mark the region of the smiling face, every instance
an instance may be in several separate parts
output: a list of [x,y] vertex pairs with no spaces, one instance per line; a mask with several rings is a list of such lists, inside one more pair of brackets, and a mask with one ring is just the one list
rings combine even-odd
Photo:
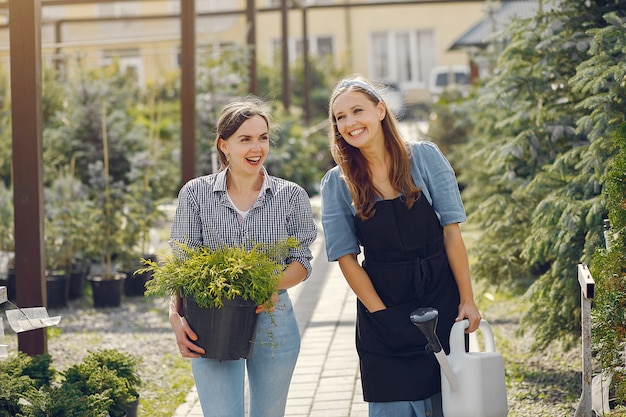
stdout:
[[336,97],[332,104],[332,111],[338,132],[349,145],[358,148],[363,148],[375,141],[384,140],[383,132],[381,126],[381,122],[385,116],[385,108],[383,103],[375,104],[369,96],[363,92],[351,90],[347,90]]
[[238,129],[229,138],[219,138],[219,148],[228,158],[230,169],[236,172],[252,174],[257,174],[266,158],[269,151],[269,129],[267,121],[262,116],[256,115],[244,121]]

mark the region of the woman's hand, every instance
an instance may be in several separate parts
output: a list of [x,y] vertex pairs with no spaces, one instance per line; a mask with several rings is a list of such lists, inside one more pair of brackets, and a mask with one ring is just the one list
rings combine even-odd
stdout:
[[274,293],[271,298],[272,298],[272,302],[269,301],[261,305],[257,306],[256,310],[256,314],[258,314],[262,312],[262,311],[269,312],[274,312],[276,304],[278,303],[279,297],[277,293]]
[[469,327],[465,329],[465,333],[470,333],[475,331],[479,326],[481,318],[481,315],[474,301],[470,300],[471,301],[462,301],[459,305],[458,311],[458,315],[455,321],[458,322],[464,319],[469,319]]
[[198,338],[187,322],[185,317],[181,317],[177,312],[170,313],[170,323],[174,331],[176,338],[176,342],[183,357],[190,358],[199,358],[201,354],[205,353],[204,349],[193,343],[192,341],[196,341]]

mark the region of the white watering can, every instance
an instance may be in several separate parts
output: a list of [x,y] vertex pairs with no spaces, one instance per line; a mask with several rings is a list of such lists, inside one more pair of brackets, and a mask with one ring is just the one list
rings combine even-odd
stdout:
[[433,352],[441,367],[442,402],[444,417],[506,417],[508,413],[504,367],[504,362],[502,356],[495,352],[495,343],[492,331],[486,320],[481,320],[479,327],[483,335],[485,348],[485,352],[466,352],[464,332],[469,325],[469,320],[464,320],[454,323],[450,333],[450,354],[446,355],[435,332],[438,318],[438,311],[433,308],[421,308],[412,312],[410,316],[411,321],[424,333],[428,341],[426,349]]

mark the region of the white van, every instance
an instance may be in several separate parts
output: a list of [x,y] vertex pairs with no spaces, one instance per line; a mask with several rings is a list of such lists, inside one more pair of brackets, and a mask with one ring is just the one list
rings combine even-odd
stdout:
[[466,65],[457,65],[455,66],[441,66],[435,67],[430,71],[429,88],[433,102],[437,101],[439,97],[445,90],[452,89],[459,89],[465,98],[469,93],[470,79],[470,68]]

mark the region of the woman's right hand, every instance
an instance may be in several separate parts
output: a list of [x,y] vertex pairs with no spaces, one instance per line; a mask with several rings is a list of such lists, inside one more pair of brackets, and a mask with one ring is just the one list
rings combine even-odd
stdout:
[[186,358],[199,358],[201,354],[205,353],[204,349],[192,342],[197,340],[198,337],[188,324],[186,318],[181,316],[176,312],[170,313],[170,323],[174,331],[176,338],[176,342],[179,348],[181,355]]

